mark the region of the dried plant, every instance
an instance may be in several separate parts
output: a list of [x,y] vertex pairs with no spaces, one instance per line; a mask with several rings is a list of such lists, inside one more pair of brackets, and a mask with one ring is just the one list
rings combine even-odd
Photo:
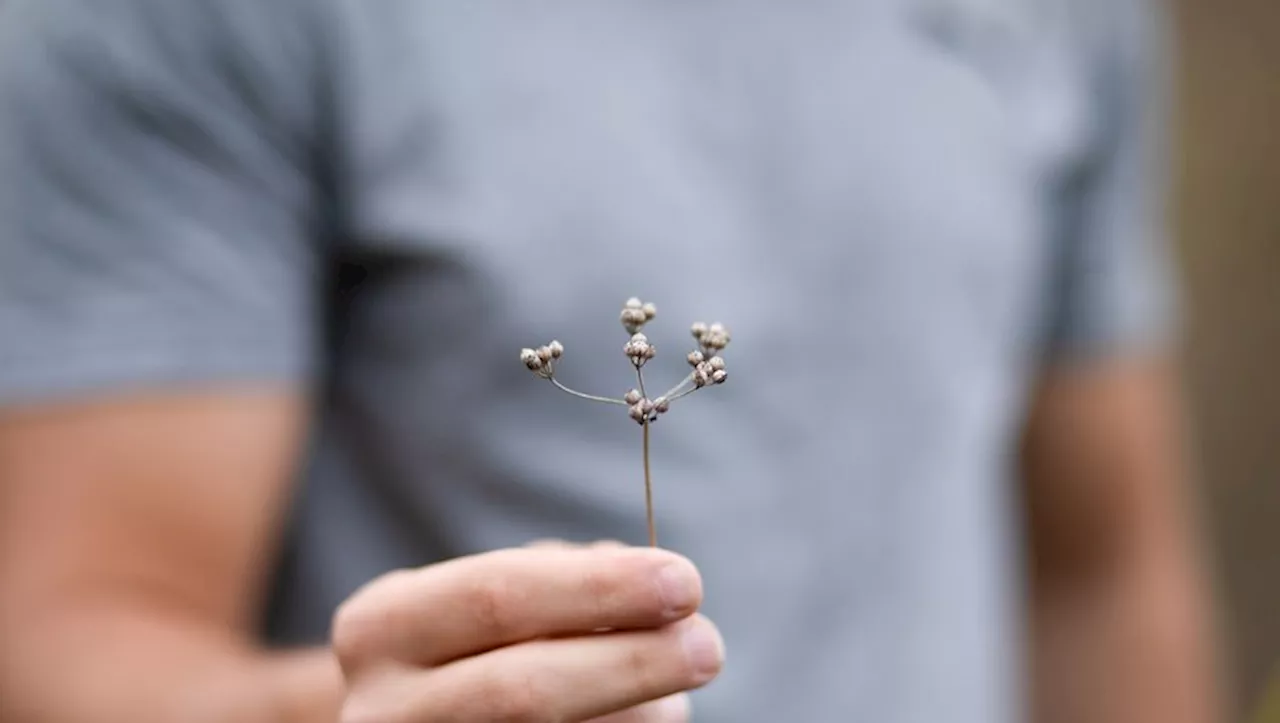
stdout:
[[656,306],[631,297],[625,304],[620,316],[620,322],[630,336],[622,351],[635,371],[636,386],[619,399],[582,393],[566,386],[556,376],[556,366],[566,351],[560,342],[554,341],[535,349],[521,349],[520,360],[536,376],[546,380],[560,390],[580,399],[625,407],[632,420],[642,426],[642,455],[649,542],[652,547],[657,545],[653,503],[650,457],[650,426],[669,410],[673,403],[702,388],[725,383],[727,376],[725,360],[720,354],[730,342],[730,332],[720,323],[708,324],[697,322],[691,325],[690,331],[698,346],[687,354],[686,360],[692,371],[677,384],[656,397],[650,397],[646,389],[643,367],[656,356],[656,349],[642,332],[643,327],[657,316]]

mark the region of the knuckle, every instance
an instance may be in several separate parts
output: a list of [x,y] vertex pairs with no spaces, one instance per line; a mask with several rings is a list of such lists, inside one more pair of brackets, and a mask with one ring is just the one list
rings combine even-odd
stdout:
[[688,668],[678,643],[672,646],[665,638],[664,633],[646,633],[643,639],[638,639],[621,651],[615,669],[620,680],[625,680],[633,695],[640,698],[651,698],[671,694],[688,687],[693,674]]
[[601,616],[614,612],[618,606],[621,588],[617,571],[595,570],[589,570],[583,576],[581,582],[581,591],[585,599],[590,601]]
[[518,636],[520,626],[519,615],[515,613],[522,608],[519,593],[501,577],[495,576],[474,582],[463,596],[462,603],[468,611],[478,629],[497,639],[510,639]]
[[368,657],[371,649],[369,615],[361,601],[357,600],[343,602],[334,613],[331,629],[330,641],[332,651],[338,660],[344,671],[349,673]]
[[667,654],[665,648],[637,645],[629,648],[623,658],[622,665],[626,675],[640,688],[647,691],[663,688],[662,683],[673,676],[673,668],[677,668],[681,664],[678,656]]
[[390,619],[394,606],[388,603],[389,592],[408,571],[395,571],[382,576],[340,604],[333,614],[330,630],[330,648],[347,674],[378,657],[382,640],[388,629],[395,629]]

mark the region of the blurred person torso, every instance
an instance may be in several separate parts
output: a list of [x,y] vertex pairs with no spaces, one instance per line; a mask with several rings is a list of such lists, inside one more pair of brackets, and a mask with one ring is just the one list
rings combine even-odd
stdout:
[[[202,194],[209,214],[232,219],[232,251],[196,234],[175,234],[163,275],[140,256],[135,287],[155,296],[184,284],[208,285],[208,307],[167,309],[157,325],[216,326],[222,317],[256,317],[271,338],[225,351],[227,368],[297,374],[315,387],[316,427],[300,476],[264,630],[278,644],[323,642],[335,606],[380,572],[543,538],[645,540],[639,431],[621,409],[583,404],[529,377],[516,352],[558,338],[568,349],[557,375],[582,391],[619,396],[633,385],[616,313],[628,295],[656,301],[660,315],[645,331],[660,353],[647,367],[649,385],[666,387],[685,373],[689,321],[724,321],[733,331],[728,385],[680,403],[653,427],[653,470],[660,542],[694,559],[704,572],[707,612],[724,631],[730,658],[721,680],[696,695],[696,719],[710,723],[849,721],[1003,723],[1019,717],[1021,602],[1012,456],[1027,391],[1041,362],[1074,334],[1083,339],[1145,324],[1157,303],[1154,262],[1137,253],[1091,255],[1074,242],[1113,222],[1106,207],[1129,190],[1079,190],[1117,134],[1108,52],[1133,29],[1096,3],[977,0],[860,1],[436,0],[138,3],[81,19],[86,69],[102,61],[178,108],[210,106],[210,129],[150,118],[175,143],[214,143],[248,172],[238,180],[283,211],[258,214],[243,190],[161,184],[150,213],[165,214],[165,194]],[[1072,284],[1098,284],[1115,305],[1099,311],[1072,305]],[[127,294],[101,300],[103,324],[142,308]],[[47,0],[16,12],[66,13],[78,3]],[[204,92],[212,73],[227,73],[234,97]],[[110,164],[87,147],[84,163]]]

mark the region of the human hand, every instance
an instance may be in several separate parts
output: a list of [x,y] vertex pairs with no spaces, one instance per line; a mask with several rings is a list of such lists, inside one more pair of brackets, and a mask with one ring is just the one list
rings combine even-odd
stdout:
[[335,617],[332,642],[347,684],[343,723],[536,721],[615,723],[677,723],[688,719],[688,703],[679,693],[708,683],[719,671],[723,658],[722,642],[712,623],[695,613],[701,601],[701,584],[696,569],[684,558],[662,550],[605,546],[584,548],[546,545],[471,556],[419,569],[392,573],[372,582],[343,604]]

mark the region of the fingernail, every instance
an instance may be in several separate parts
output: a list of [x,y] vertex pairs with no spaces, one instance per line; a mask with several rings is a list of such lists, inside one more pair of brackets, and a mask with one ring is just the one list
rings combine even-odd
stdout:
[[697,619],[682,632],[682,643],[695,677],[695,683],[701,684],[709,681],[717,675],[722,667],[724,659],[724,646],[722,637],[716,628],[706,619]]
[[678,619],[690,613],[698,605],[701,595],[701,583],[696,570],[689,561],[682,560],[665,565],[658,573],[659,593],[668,619]]

